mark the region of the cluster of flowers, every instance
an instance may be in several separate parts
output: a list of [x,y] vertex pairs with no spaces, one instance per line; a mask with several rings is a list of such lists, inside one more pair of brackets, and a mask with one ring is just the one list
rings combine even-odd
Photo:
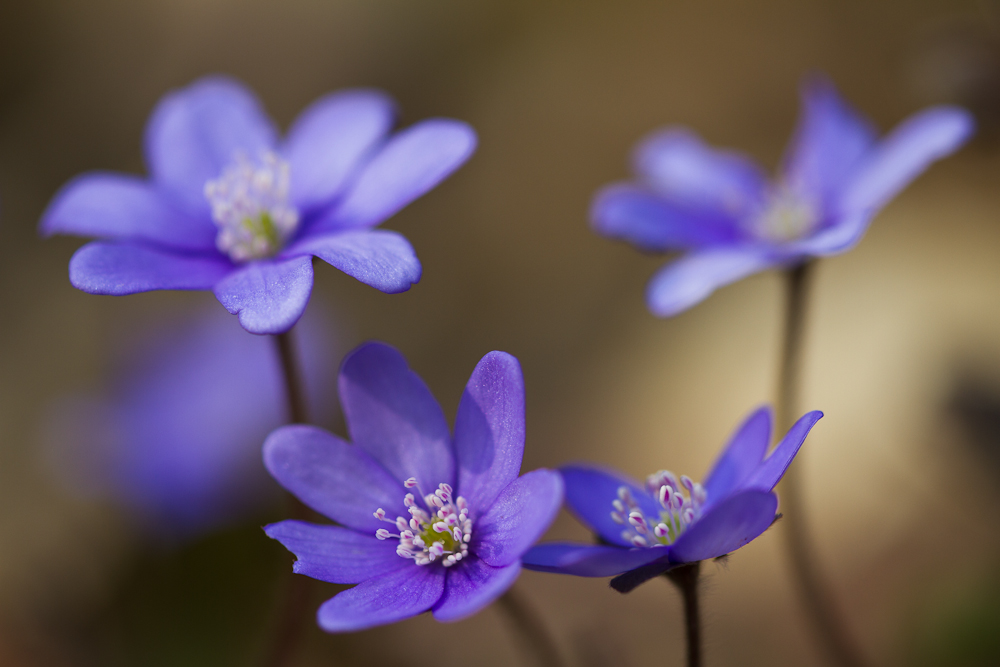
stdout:
[[[289,520],[266,526],[266,534],[295,553],[294,571],[323,581],[354,585],[321,605],[317,622],[329,632],[353,631],[400,620],[430,610],[442,622],[468,617],[503,594],[523,568],[592,577],[611,577],[614,588],[625,591],[679,566],[729,554],[764,533],[775,519],[779,500],[773,490],[822,413],[804,414],[771,451],[771,409],[759,408],[739,427],[702,483],[661,470],[642,484],[616,471],[584,463],[520,474],[525,436],[525,393],[519,362],[505,352],[488,352],[472,371],[451,429],[437,401],[397,349],[374,341],[357,347],[341,363],[337,386],[350,442],[313,425],[280,425],[263,441],[263,465],[283,487],[334,524]],[[395,104],[379,91],[352,90],[323,97],[306,110],[282,140],[255,97],[232,79],[208,78],[167,96],[154,111],[144,139],[150,178],[104,173],[84,174],[63,187],[44,214],[41,233],[98,237],[77,251],[69,265],[70,283],[88,293],[118,295],[164,289],[209,290],[253,334],[285,334],[304,313],[312,290],[314,256],[384,293],[402,292],[421,279],[421,265],[405,237],[375,227],[442,181],[469,158],[476,146],[476,133],[461,121],[432,118],[393,134]],[[597,232],[654,251],[685,251],[652,279],[647,294],[650,311],[672,316],[703,299],[718,287],[767,268],[793,266],[811,257],[840,253],[857,244],[876,212],[932,161],[957,149],[973,131],[969,115],[956,108],[934,108],[910,118],[883,140],[823,79],[805,85],[803,118],[777,181],[769,181],[756,164],[736,153],[712,149],[684,128],[660,131],[641,143],[633,158],[637,181],[606,187],[594,199],[591,219]],[[231,370],[207,374],[200,360],[188,371],[176,364],[148,373],[154,386],[202,386],[202,395],[230,396],[231,413],[263,418],[260,428],[274,428],[278,366],[269,362],[230,385],[211,384]],[[597,544],[538,543],[564,503],[595,533]],[[138,419],[124,448],[147,449],[167,417]],[[172,490],[196,489],[195,506],[216,500],[200,486],[173,480]],[[114,409],[148,411],[132,391]],[[159,406],[174,411],[177,400]]]

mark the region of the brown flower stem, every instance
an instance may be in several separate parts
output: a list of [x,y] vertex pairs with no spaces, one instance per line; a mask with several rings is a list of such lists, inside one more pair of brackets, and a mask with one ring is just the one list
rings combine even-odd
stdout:
[[[801,600],[814,631],[830,663],[842,667],[863,667],[866,663],[852,640],[840,615],[814,556],[803,509],[799,470],[802,465],[796,461],[791,465],[779,486],[779,493],[784,520],[782,524],[793,575]],[[800,408],[799,404],[804,328],[808,305],[808,294],[814,261],[809,260],[785,270],[785,279],[787,287],[784,332],[780,369],[776,420],[778,436],[784,434],[793,424]]]
[[697,561],[671,569],[663,575],[677,587],[682,596],[684,607],[687,667],[701,667],[703,663],[701,632],[701,624],[698,588],[701,562]]

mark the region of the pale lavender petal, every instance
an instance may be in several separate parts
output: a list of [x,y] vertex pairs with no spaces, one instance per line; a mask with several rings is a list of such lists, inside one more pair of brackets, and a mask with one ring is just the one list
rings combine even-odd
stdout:
[[123,295],[158,290],[208,290],[233,270],[233,265],[218,254],[205,256],[176,254],[168,251],[127,243],[92,242],[79,249],[72,257],[69,266],[70,281],[73,286],[90,294]]
[[668,557],[669,553],[666,547],[632,548],[598,545],[586,545],[570,543],[546,543],[535,546],[522,557],[522,564],[526,569],[554,573],[590,577],[603,577],[616,575]]
[[204,78],[182,89],[170,93],[160,101],[146,128],[145,143],[146,158],[153,180],[189,212],[209,220],[210,210],[203,188],[207,182],[220,176],[223,169],[241,152],[252,159],[275,147],[277,133],[254,94],[237,81],[224,77],[214,76]]
[[661,251],[692,248],[719,243],[730,243],[740,239],[742,235],[731,218],[709,211],[693,210],[645,188],[629,184],[616,184],[607,187],[598,192],[591,206],[590,214],[592,227],[600,234],[609,238],[624,240],[645,251]]
[[448,424],[438,403],[420,377],[408,367],[406,360],[396,349],[381,343],[366,343],[350,353],[343,362],[339,379],[339,390],[350,438],[397,478],[400,488],[406,479],[414,476],[424,493],[432,493],[440,483],[455,484],[454,456]]
[[769,407],[762,407],[749,416],[739,427],[704,481],[708,503],[714,504],[723,499],[734,490],[741,488],[742,483],[749,478],[761,463],[770,443],[772,424],[772,414]]
[[769,491],[775,487],[794,458],[813,426],[824,414],[819,411],[813,411],[804,415],[792,426],[784,437],[771,453],[742,484],[742,488],[764,489]]
[[76,177],[61,189],[45,212],[40,225],[40,233],[44,236],[61,234],[146,242],[182,249],[214,252],[216,230],[209,220],[190,216],[173,207],[145,180],[122,174],[95,172]]
[[612,520],[613,502],[618,496],[618,490],[622,487],[628,488],[632,497],[646,515],[659,516],[659,505],[644,489],[640,483],[617,471],[589,464],[577,464],[560,467],[560,472],[564,480],[566,504],[581,521],[599,535],[605,542],[630,547],[631,543],[621,537],[621,533],[627,527]]
[[400,621],[427,611],[440,599],[444,590],[446,570],[440,567],[421,567],[411,563],[411,566],[367,580],[325,602],[318,610],[317,619],[319,626],[327,632],[353,632]]
[[321,225],[330,224],[340,227],[376,226],[437,185],[470,157],[476,146],[476,133],[465,123],[447,119],[432,119],[423,121],[393,136],[361,171],[346,192],[342,202]]
[[357,89],[342,91],[328,95],[311,104],[296,120],[289,131],[282,150],[291,167],[290,200],[303,211],[331,202],[341,191],[352,175],[361,165],[364,159],[382,141],[393,125],[396,113],[394,101],[378,90]]
[[458,621],[476,613],[496,600],[515,582],[521,571],[521,563],[516,561],[503,567],[492,567],[481,560],[473,557],[448,569],[444,593],[433,609],[434,618],[439,621],[446,622]]
[[374,535],[378,529],[388,527],[385,522],[377,520],[373,513],[380,508],[385,510],[389,518],[409,516],[402,502],[405,490],[397,480],[360,448],[349,444],[326,431],[312,426],[293,425],[276,429],[263,444],[263,456],[265,467],[282,486],[314,510],[347,527]]
[[456,418],[454,443],[459,468],[457,491],[469,501],[470,513],[473,518],[487,510],[504,488],[518,477],[522,460],[525,434],[524,389],[522,373],[517,359],[507,353],[494,351],[483,357],[475,368],[462,396]]
[[951,107],[935,107],[911,116],[896,128],[873,149],[852,175],[841,196],[839,210],[847,214],[864,211],[875,212],[886,204],[933,162],[952,153],[964,144],[973,133],[975,124],[971,114],[961,108]]
[[654,190],[678,202],[693,208],[725,215],[735,220],[752,212],[761,206],[767,184],[767,176],[752,160],[739,153],[715,149],[705,145],[697,135],[684,128],[671,128],[654,133],[641,143],[635,153],[633,160],[635,170]]
[[330,232],[306,237],[290,246],[282,255],[288,256],[307,253],[316,256],[358,280],[383,292],[390,293],[404,292],[420,280],[422,268],[411,245],[402,235],[392,231],[363,229],[335,232]]
[[843,100],[831,82],[824,78],[811,78],[802,87],[802,110],[800,119],[783,168],[786,183],[805,197],[821,205],[828,205],[853,169],[874,144],[876,133],[870,122]]
[[471,549],[490,566],[503,567],[517,560],[543,535],[557,515],[563,498],[563,484],[561,476],[556,472],[544,469],[539,469],[528,473],[513,482],[501,492],[496,501],[476,522]]
[[670,548],[670,558],[673,562],[682,563],[710,559],[727,554],[747,544],[766,530],[774,520],[777,504],[776,494],[756,489],[743,491],[733,495],[714,506],[703,516],[685,531]]
[[312,259],[308,256],[286,259],[262,260],[249,263],[235,271],[215,285],[214,292],[217,299],[232,314],[238,315],[240,323],[247,331],[257,334],[277,334],[289,330],[299,319],[307,306],[313,283]]
[[650,280],[646,290],[646,300],[649,311],[660,317],[668,317],[678,314],[702,301],[718,288],[769,268],[781,262],[766,250],[749,247],[723,247],[712,249],[694,251],[666,265]]
[[396,552],[397,540],[379,540],[372,534],[364,534],[341,527],[288,520],[266,526],[264,530],[268,537],[277,540],[297,557],[292,570],[298,574],[333,583],[354,584],[407,567],[415,567],[413,561],[399,556]]

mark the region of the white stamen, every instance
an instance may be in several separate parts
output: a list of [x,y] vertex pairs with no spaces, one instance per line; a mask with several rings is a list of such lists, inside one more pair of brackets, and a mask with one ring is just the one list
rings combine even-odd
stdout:
[[[612,500],[611,520],[626,526],[621,535],[623,540],[637,547],[670,545],[692,524],[700,517],[702,507],[707,499],[707,493],[702,485],[694,482],[686,476],[677,477],[669,471],[662,470],[646,478],[648,492],[658,501],[661,508],[658,516],[647,514],[633,497],[628,487],[623,486],[618,489],[616,498]],[[687,496],[682,490],[687,490]]]

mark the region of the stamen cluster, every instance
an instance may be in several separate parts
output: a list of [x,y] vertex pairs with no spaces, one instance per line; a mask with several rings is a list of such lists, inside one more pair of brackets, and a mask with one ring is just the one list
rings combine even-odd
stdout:
[[216,247],[237,263],[271,256],[278,252],[300,223],[298,210],[288,204],[290,164],[271,151],[266,151],[255,164],[243,154],[236,155],[233,163],[226,167],[219,178],[205,183],[204,193],[211,206],[213,219],[219,230],[216,239]]
[[782,185],[773,189],[769,192],[766,205],[754,222],[755,232],[765,239],[773,241],[790,241],[803,237],[814,229],[819,221],[819,216],[815,206],[801,195]]
[[612,520],[627,527],[621,533],[622,538],[637,547],[670,545],[693,523],[700,517],[702,508],[707,499],[707,493],[701,485],[682,475],[679,479],[670,471],[661,470],[647,478],[647,487],[651,495],[657,499],[662,509],[657,517],[647,517],[627,486],[620,486],[617,492],[618,496],[613,502]]
[[[400,515],[394,521],[387,518],[384,510],[380,507],[373,515],[378,519],[395,525],[400,533],[393,533],[384,528],[376,530],[376,537],[381,540],[394,538],[400,541],[396,551],[400,557],[414,559],[417,565],[426,565],[439,560],[443,566],[450,567],[468,555],[468,545],[471,539],[472,525],[466,500],[462,496],[454,497],[452,486],[442,483],[434,493],[424,495],[420,490],[424,507],[419,506],[413,493],[405,494],[404,502],[411,516],[408,520]],[[415,477],[404,481],[405,488],[415,488],[417,484]]]

